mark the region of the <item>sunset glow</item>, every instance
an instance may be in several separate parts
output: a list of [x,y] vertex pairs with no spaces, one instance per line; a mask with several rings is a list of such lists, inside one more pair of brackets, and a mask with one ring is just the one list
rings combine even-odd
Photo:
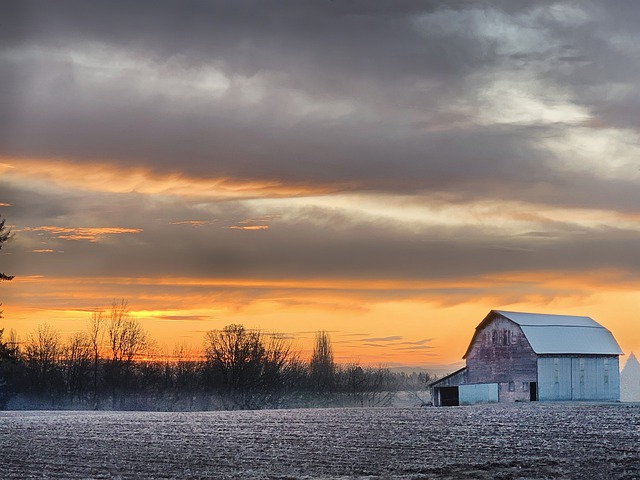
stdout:
[[[209,2],[192,9],[156,5],[132,9],[124,22],[108,3],[68,10],[43,4],[21,31],[8,29],[9,48],[0,50],[2,124],[0,150],[0,212],[15,236],[0,250],[0,270],[16,279],[0,284],[1,328],[16,330],[21,338],[45,321],[66,335],[84,329],[91,313],[123,298],[157,343],[158,355],[183,344],[199,350],[206,332],[234,323],[285,335],[307,357],[316,331],[330,331],[338,361],[423,367],[441,373],[456,369],[476,326],[491,309],[590,316],[612,331],[625,354],[640,353],[640,111],[637,84],[640,72],[635,16],[594,3],[529,5],[467,4],[436,7],[402,2],[378,8],[362,1],[348,5],[337,1],[255,7],[250,14],[232,2]],[[273,22],[257,21],[266,14]]]

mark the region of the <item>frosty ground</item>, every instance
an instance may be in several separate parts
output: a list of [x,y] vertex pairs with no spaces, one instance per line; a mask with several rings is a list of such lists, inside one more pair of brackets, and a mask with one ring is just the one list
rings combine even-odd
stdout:
[[247,478],[251,479],[342,478],[482,479],[487,478],[588,478],[627,479],[640,478],[640,404],[521,404],[441,408],[363,408],[180,413],[118,412],[0,412],[0,476],[7,479],[28,478]]

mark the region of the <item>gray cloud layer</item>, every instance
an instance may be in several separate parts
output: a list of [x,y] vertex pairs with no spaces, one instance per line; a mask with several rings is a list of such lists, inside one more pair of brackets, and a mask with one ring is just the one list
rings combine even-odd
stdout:
[[[456,202],[490,199],[637,213],[640,202],[640,153],[636,136],[640,133],[640,59],[637,52],[640,11],[634,2],[561,2],[287,1],[153,1],[129,2],[9,1],[0,28],[0,111],[0,155],[18,164],[21,157],[55,158],[83,165],[98,161],[202,177],[229,177],[338,185],[342,188],[381,194],[437,192]],[[257,214],[240,201],[201,206],[178,200],[155,205],[141,195],[84,194],[22,187],[0,181],[0,201],[13,204],[7,214],[14,225],[114,226],[140,228],[144,231],[97,243],[62,240],[26,232],[20,235],[30,250],[42,245],[65,254],[6,257],[20,272],[77,275],[135,273],[209,276],[389,278],[438,278],[554,268],[571,271],[605,268],[638,269],[637,231],[608,224],[590,228],[554,224],[556,236],[510,236],[470,226],[412,232],[330,210],[299,209],[288,220],[271,220],[269,231],[224,230]],[[171,223],[191,219],[216,222],[197,229]]]
[[[632,4],[560,3],[551,5],[508,2],[485,3],[320,1],[316,2],[134,2],[16,2],[14,16],[2,24],[4,45],[2,102],[13,115],[3,116],[4,154],[142,163],[158,171],[179,170],[195,175],[277,179],[294,181],[355,182],[362,188],[385,190],[443,190],[478,189],[482,195],[504,183],[526,195],[531,183],[550,182],[565,202],[580,202],[589,196],[563,187],[543,138],[565,134],[567,123],[541,122],[534,118],[500,124],[483,121],[483,95],[498,79],[515,76],[541,80],[539,98],[551,107],[561,100],[586,108],[593,122],[637,130],[639,98],[634,88],[640,67],[635,49],[638,14]],[[607,181],[609,196],[625,201],[618,192],[625,180]],[[206,84],[212,74],[225,86]]]

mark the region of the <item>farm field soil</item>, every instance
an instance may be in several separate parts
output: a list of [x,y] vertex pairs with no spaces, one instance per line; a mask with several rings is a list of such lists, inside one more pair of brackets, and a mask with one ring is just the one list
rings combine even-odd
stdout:
[[640,404],[520,404],[441,408],[405,408],[331,409],[183,413],[115,412],[0,412],[0,477],[7,479],[37,478],[104,479],[170,478],[255,479],[339,478],[462,479],[517,478],[640,479]]

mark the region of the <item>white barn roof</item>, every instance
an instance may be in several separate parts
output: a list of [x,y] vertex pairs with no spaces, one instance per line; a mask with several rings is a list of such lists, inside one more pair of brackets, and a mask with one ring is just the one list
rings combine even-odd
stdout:
[[489,315],[493,313],[498,314],[512,321],[520,326],[529,343],[536,354],[579,354],[602,355],[619,355],[623,353],[610,331],[605,328],[589,317],[511,312],[494,310]]

